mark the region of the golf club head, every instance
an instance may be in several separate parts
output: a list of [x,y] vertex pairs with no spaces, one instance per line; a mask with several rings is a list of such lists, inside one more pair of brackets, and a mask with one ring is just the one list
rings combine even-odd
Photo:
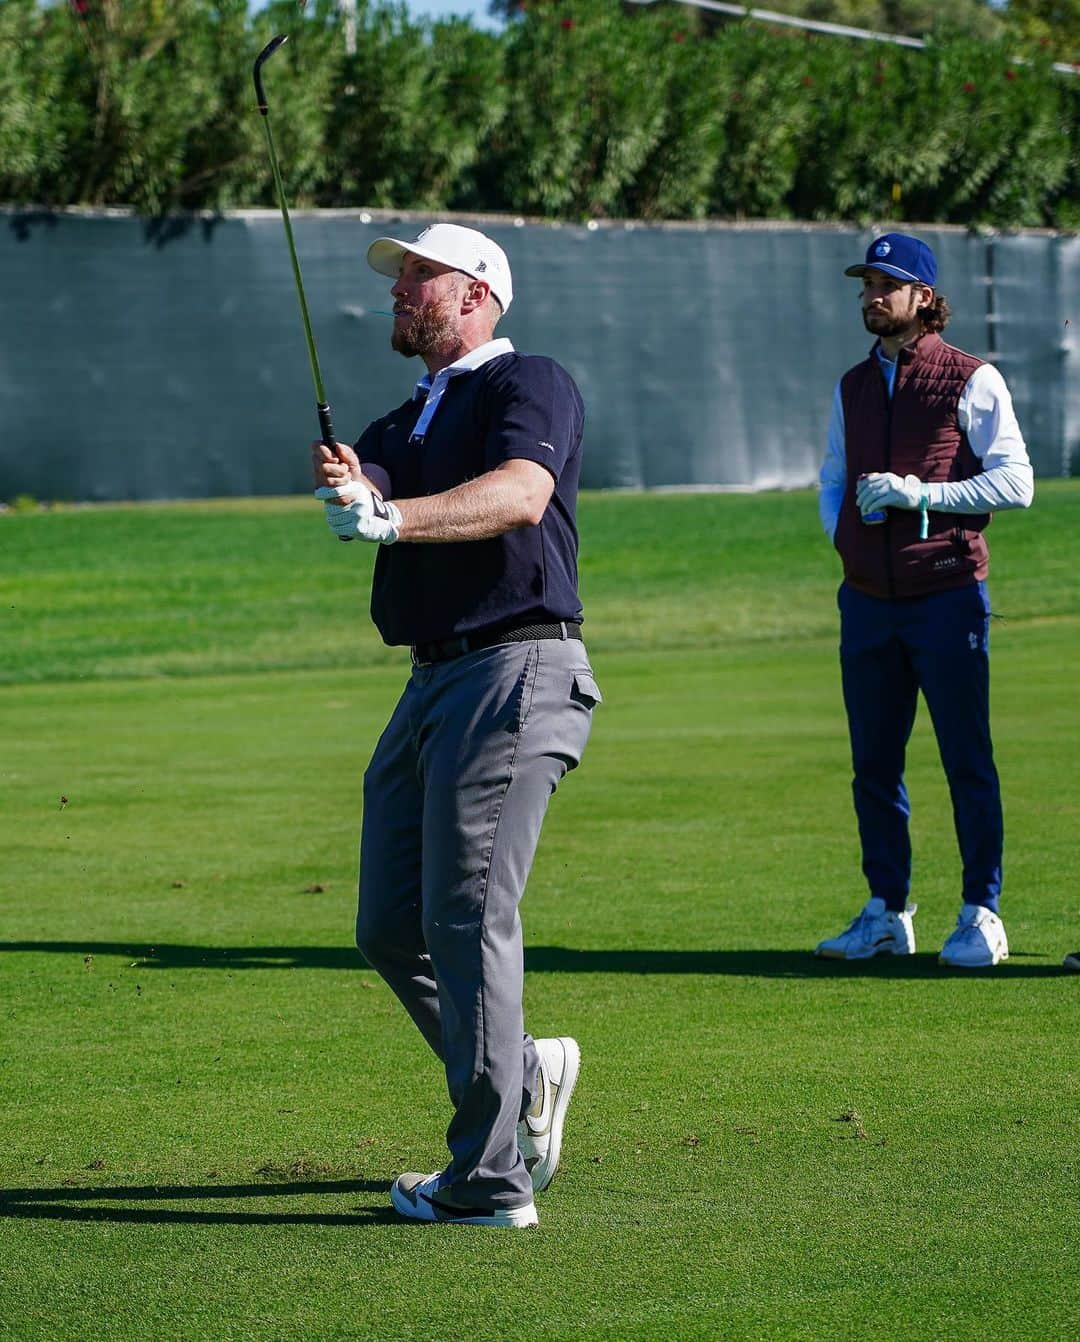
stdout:
[[278,34],[261,50],[255,60],[253,70],[253,77],[256,93],[258,110],[264,115],[268,112],[268,107],[263,89],[261,77],[261,67],[277,49],[288,40],[287,34]]

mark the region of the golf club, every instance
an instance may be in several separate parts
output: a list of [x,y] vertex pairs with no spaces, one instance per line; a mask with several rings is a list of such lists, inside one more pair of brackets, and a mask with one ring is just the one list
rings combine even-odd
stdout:
[[289,214],[269,119],[269,110],[262,83],[261,66],[288,40],[287,35],[278,34],[259,53],[254,63],[253,74],[258,110],[263,120],[271,165],[291,261],[317,401],[316,406],[323,444],[336,454],[336,443],[330,410],[322,380]]

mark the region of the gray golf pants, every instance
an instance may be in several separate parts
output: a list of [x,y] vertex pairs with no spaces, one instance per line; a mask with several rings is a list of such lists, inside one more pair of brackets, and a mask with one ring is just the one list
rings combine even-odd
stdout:
[[581,760],[599,695],[582,641],[543,640],[494,646],[436,664],[416,666],[365,773],[357,945],[396,993],[445,1067],[454,1114],[448,1129],[448,1187],[455,1203],[481,1207],[518,1207],[531,1201],[531,1182],[516,1144],[516,1125],[533,1100],[538,1054],[523,1024],[523,941],[518,911],[549,799],[563,776]]

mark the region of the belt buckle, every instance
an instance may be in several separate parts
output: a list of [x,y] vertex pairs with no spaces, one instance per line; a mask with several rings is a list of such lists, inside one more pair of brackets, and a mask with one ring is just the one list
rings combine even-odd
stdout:
[[431,665],[463,655],[472,650],[468,635],[455,638],[436,641],[425,645],[414,645],[409,649],[413,666],[422,666]]

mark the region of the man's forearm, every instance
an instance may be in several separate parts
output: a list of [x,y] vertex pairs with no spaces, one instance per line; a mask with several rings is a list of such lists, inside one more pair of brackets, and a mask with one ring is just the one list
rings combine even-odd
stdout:
[[389,499],[392,493],[389,474],[383,467],[370,462],[361,462],[360,467],[363,476],[373,489],[384,499]]
[[462,542],[489,539],[523,527],[539,524],[550,495],[550,489],[534,488],[512,473],[496,470],[433,496],[395,500],[402,517],[399,540],[426,543]]

